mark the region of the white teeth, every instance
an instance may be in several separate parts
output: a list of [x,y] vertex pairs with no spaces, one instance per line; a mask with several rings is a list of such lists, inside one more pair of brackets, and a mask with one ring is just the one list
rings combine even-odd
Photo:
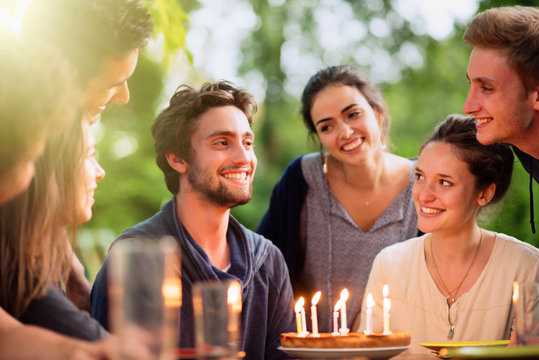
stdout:
[[343,148],[345,151],[349,151],[354,149],[361,145],[363,143],[363,139],[361,138],[359,138],[354,141],[353,142],[343,146]]
[[242,181],[246,179],[247,175],[245,172],[240,172],[242,173],[229,173],[222,175],[226,178],[236,180],[240,180]]
[[442,211],[443,210],[430,208],[424,207],[422,205],[421,210],[423,213],[432,214],[436,214],[442,212]]
[[489,122],[493,119],[491,118],[475,118],[476,121],[480,124],[484,124]]

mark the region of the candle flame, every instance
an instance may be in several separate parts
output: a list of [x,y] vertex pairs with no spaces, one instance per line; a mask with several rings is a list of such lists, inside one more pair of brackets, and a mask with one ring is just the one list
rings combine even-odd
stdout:
[[321,291],[318,291],[313,297],[311,302],[313,306],[317,305],[318,302],[321,296]]
[[367,299],[366,303],[368,308],[370,308],[374,307],[375,303],[375,301],[374,301],[372,293],[370,293],[367,295]]
[[334,308],[334,312],[335,311],[341,310],[339,309],[341,308],[343,303],[342,300],[343,299],[339,299],[336,304]]
[[387,298],[383,300],[384,306],[385,306],[387,311],[389,312],[391,309],[391,300]]
[[239,283],[235,281],[231,282],[228,288],[227,299],[227,303],[233,305],[241,304],[241,287]]
[[162,288],[162,294],[165,302],[165,306],[177,307],[181,306],[181,280],[177,278],[166,278],[163,283]]
[[345,287],[341,292],[340,297],[343,301],[347,301],[348,297],[349,297],[349,293],[347,289]]
[[519,293],[519,285],[517,281],[513,282],[513,297],[512,295],[513,302],[517,302],[518,301]]
[[295,312],[298,313],[299,313],[304,306],[304,298],[302,297],[301,296],[295,305]]
[[389,293],[389,289],[387,284],[386,283],[383,287],[383,295],[384,297],[388,297]]

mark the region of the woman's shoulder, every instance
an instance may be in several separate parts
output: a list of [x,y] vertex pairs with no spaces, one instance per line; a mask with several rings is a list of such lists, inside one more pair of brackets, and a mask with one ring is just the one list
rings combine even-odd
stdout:
[[301,162],[301,166],[304,168],[309,167],[321,167],[322,165],[322,153],[318,152],[314,153],[308,153],[303,155],[299,158]]
[[325,181],[325,177],[323,171],[323,154],[319,152],[315,153],[309,153],[304,155],[301,160],[301,170],[304,177],[309,186],[315,188],[320,188]]
[[416,161],[417,163],[417,158],[407,158],[397,155],[391,153],[387,153],[387,160],[388,168],[391,169],[390,177],[395,180],[396,179],[400,179],[404,185],[404,183],[407,183],[410,185],[415,179],[415,174],[414,170]]
[[500,233],[496,233],[497,241],[499,245],[499,250],[503,253],[505,257],[512,256],[510,257],[516,256],[519,260],[523,257],[534,259],[539,262],[539,249],[532,245],[528,243],[524,242],[506,234]]

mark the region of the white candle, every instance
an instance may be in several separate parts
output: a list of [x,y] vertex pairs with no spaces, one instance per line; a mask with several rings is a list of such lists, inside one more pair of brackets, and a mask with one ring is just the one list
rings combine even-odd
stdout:
[[305,310],[303,306],[301,309],[301,319],[302,331],[302,335],[305,336],[309,333],[307,330],[306,323],[306,319]]
[[349,296],[348,290],[346,288],[342,290],[340,297],[341,303],[342,301],[341,314],[341,327],[339,331],[342,335],[344,335],[348,334],[349,330],[347,326],[346,304],[346,302]]
[[318,337],[319,335],[318,331],[317,314],[317,310],[316,306],[321,296],[321,291],[318,291],[313,297],[311,303],[312,304],[311,309],[312,330],[312,334],[313,336]]
[[367,335],[373,334],[373,319],[372,308],[374,307],[375,303],[375,302],[371,293],[370,292],[367,296],[367,300],[366,305],[367,305],[366,316],[366,327],[364,333]]
[[390,327],[390,315],[391,301],[388,296],[389,296],[389,291],[388,286],[387,284],[383,286],[383,314],[384,328],[383,333],[387,335],[387,334],[391,334]]
[[[516,280],[513,283],[513,293],[512,295],[513,307],[517,312],[517,305],[519,297],[519,284]],[[520,321],[521,321],[519,316],[515,316],[515,329],[520,329]],[[518,332],[517,330],[517,336],[516,341],[517,343],[521,340],[518,337]]]
[[333,317],[333,331],[332,335],[339,335],[338,324],[339,311],[342,305],[342,301],[339,299],[336,304],[334,308]]
[[301,308],[302,310],[304,304],[304,300],[301,296],[295,305],[296,320],[297,326],[297,331],[298,335],[302,333],[303,331],[302,327],[301,314]]

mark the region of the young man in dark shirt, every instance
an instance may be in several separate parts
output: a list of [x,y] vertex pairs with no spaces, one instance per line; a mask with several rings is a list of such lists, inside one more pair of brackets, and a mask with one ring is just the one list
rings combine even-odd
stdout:
[[508,7],[492,8],[477,14],[467,26],[464,36],[464,41],[473,46],[470,56],[467,72],[467,76],[470,82],[470,89],[463,108],[464,112],[474,116],[477,121],[477,140],[486,145],[498,142],[512,144],[515,153],[530,176],[530,206],[532,230],[535,234],[533,214],[533,186],[532,177],[539,182],[539,20],[539,7],[509,6]]
[[[205,84],[199,91],[187,86],[181,86],[172,97],[170,104],[156,119],[152,127],[157,163],[163,172],[167,186],[174,196],[157,214],[122,233],[112,246],[118,242],[139,239],[159,239],[165,236],[172,236],[177,240],[181,253],[182,299],[179,346],[183,348],[194,347],[194,321],[192,297],[192,286],[195,282],[213,280],[236,280],[242,284],[242,335],[241,348],[249,359],[278,359],[288,357],[277,348],[280,344],[280,333],[294,331],[293,295],[285,262],[281,253],[270,241],[244,227],[230,215],[231,208],[247,203],[252,198],[252,187],[257,161],[254,151],[254,134],[251,127],[253,113],[257,107],[251,95],[227,82]],[[108,325],[108,306],[107,269],[110,265],[108,256],[96,278],[91,296],[92,313],[104,326]]]

